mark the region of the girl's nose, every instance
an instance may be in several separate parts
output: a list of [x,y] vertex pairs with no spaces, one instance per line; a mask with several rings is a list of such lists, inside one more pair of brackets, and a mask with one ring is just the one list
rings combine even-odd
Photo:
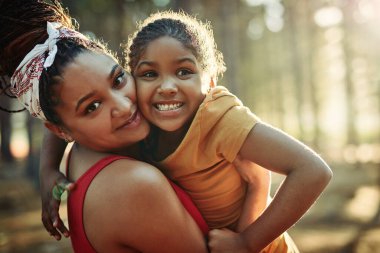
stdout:
[[163,96],[173,96],[177,94],[178,90],[177,86],[174,80],[169,78],[166,80],[164,80],[158,89],[158,93]]
[[113,117],[128,117],[128,115],[131,115],[132,102],[129,98],[122,95],[120,94],[116,94],[118,95],[114,95],[113,108],[112,106],[111,115]]

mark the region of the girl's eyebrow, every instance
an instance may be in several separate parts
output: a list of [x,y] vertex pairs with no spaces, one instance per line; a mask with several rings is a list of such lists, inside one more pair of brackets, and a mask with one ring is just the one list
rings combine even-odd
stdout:
[[177,59],[177,63],[190,62],[195,65],[197,65],[195,60],[189,57],[186,57],[182,58],[178,60]]
[[[189,57],[184,57],[182,58],[181,58],[175,61],[175,63],[179,64],[185,62],[190,62],[195,65],[197,65],[195,60]],[[143,65],[153,66],[157,65],[157,63],[153,61],[144,60],[140,62],[139,62],[136,67],[135,69],[137,69]]]
[[139,62],[136,67],[135,69],[137,69],[141,67],[143,65],[153,66],[157,64],[156,63],[152,61],[142,60],[144,61]]

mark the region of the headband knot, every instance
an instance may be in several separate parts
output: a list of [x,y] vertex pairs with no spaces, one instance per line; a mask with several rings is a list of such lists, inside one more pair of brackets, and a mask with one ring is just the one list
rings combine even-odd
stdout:
[[58,30],[53,26],[59,24],[57,23],[52,23],[48,22],[47,25],[47,32],[49,36],[45,43],[47,43],[48,56],[45,61],[44,66],[43,66],[45,69],[49,67],[53,64],[57,50],[57,46],[56,44],[58,40],[60,34]]
[[39,91],[39,82],[43,69],[46,69],[52,65],[58,50],[56,43],[63,38],[79,38],[84,40],[88,40],[84,35],[80,33],[63,26],[60,23],[54,22],[55,23],[47,22],[47,27],[48,39],[42,44],[37,44],[24,58],[15,71],[10,80],[11,84],[10,90],[18,99],[21,104],[29,111],[31,115],[46,121],[46,117],[42,111],[40,104]]

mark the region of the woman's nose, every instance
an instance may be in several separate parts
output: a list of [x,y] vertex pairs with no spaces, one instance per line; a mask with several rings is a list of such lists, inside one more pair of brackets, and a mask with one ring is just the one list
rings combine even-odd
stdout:
[[119,94],[120,95],[114,95],[113,98],[113,106],[111,112],[112,117],[122,117],[127,116],[132,114],[131,110],[132,106],[132,102],[129,98]]
[[174,79],[169,78],[163,81],[158,89],[158,93],[161,95],[166,96],[172,96],[176,94],[177,94],[178,90],[177,86]]

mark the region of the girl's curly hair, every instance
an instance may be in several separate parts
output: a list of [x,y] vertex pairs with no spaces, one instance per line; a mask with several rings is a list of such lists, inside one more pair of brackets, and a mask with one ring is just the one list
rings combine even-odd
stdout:
[[182,12],[164,11],[155,13],[150,16],[137,26],[137,30],[133,35],[129,37],[126,48],[127,60],[131,72],[132,74],[139,59],[146,49],[150,42],[161,37],[168,36],[177,40],[190,50],[201,64],[203,70],[211,76],[216,79],[223,74],[226,69],[222,53],[218,50],[214,38],[210,23],[205,23],[194,17]]

